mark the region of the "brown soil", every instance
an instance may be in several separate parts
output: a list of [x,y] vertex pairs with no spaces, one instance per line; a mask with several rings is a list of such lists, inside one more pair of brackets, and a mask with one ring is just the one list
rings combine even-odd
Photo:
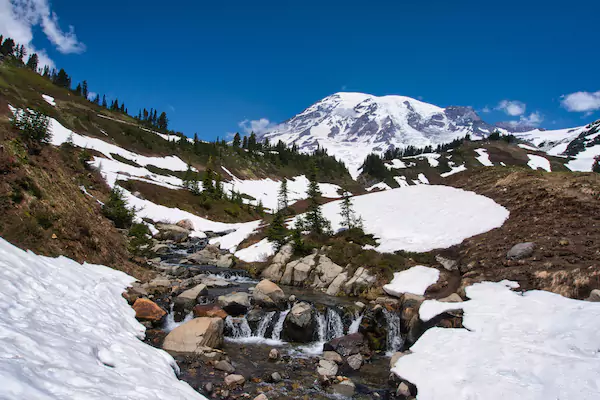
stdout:
[[[508,279],[517,281],[523,289],[543,289],[574,298],[586,298],[591,290],[600,287],[600,174],[586,173],[566,173],[558,172],[548,173],[514,168],[492,167],[473,170],[452,176],[445,183],[452,186],[472,191],[491,198],[508,209],[511,215],[502,227],[465,240],[462,244],[441,252],[441,254],[460,259],[463,286],[478,281]],[[536,250],[530,258],[516,261],[506,260],[506,253],[514,245],[522,242],[535,242]]]

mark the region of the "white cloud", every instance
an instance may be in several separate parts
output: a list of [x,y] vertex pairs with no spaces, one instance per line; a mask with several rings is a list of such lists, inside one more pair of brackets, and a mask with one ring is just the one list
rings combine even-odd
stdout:
[[512,127],[537,127],[543,122],[544,118],[540,112],[536,111],[528,115],[524,115],[520,116],[519,120],[512,121],[508,121],[504,122],[506,124]]
[[519,116],[524,114],[526,110],[526,104],[520,101],[502,100],[495,109],[504,111],[507,115],[514,116]]
[[567,110],[571,112],[584,112],[589,113],[596,110],[600,110],[600,91],[594,92],[589,92],[581,91],[562,96],[561,105]]
[[491,109],[487,106],[485,106],[481,111],[481,112],[486,113],[492,112],[491,111]]
[[275,127],[277,124],[270,122],[267,118],[262,118],[258,120],[249,120],[247,119],[242,121],[238,124],[240,128],[242,128],[245,133],[248,134],[252,132],[259,134],[263,133]]
[[55,13],[51,11],[48,0],[0,0],[0,31],[6,37],[11,37],[18,43],[24,45],[27,50],[28,54],[37,53],[40,61],[40,66],[47,65],[51,68],[55,66],[54,62],[49,58],[45,50],[39,50],[34,47],[32,43],[33,39],[33,28],[39,25],[48,39],[62,54],[77,53],[85,52],[85,45],[78,40],[74,32],[74,28],[70,25],[68,32],[64,32],[60,27],[58,23],[58,17]]

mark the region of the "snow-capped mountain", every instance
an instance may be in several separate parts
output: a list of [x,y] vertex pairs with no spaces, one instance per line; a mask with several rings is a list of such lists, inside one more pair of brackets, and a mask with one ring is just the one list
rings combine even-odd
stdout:
[[359,169],[367,155],[373,152],[382,152],[391,147],[405,147],[410,145],[420,147],[446,143],[469,134],[474,138],[480,138],[489,135],[495,128],[483,121],[472,108],[454,106],[442,108],[404,96],[377,96],[360,93],[344,93],[334,94],[323,99],[289,120],[260,135],[262,139],[267,138],[272,142],[281,140],[290,146],[293,142],[303,151],[313,151],[319,146],[328,150],[328,153],[345,162],[352,176],[356,178],[359,173]]

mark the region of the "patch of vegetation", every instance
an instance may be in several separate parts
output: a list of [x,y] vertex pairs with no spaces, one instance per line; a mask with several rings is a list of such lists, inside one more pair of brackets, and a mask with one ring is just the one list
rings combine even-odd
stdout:
[[146,253],[152,243],[151,239],[152,235],[147,225],[142,223],[134,223],[130,228],[128,233],[129,241],[129,251],[133,254],[138,255],[142,255]]
[[132,209],[127,206],[127,202],[121,189],[115,185],[110,194],[109,198],[102,207],[102,214],[113,222],[117,228],[124,229],[131,227],[135,214],[135,209]]
[[16,112],[10,119],[11,124],[16,130],[20,131],[21,136],[28,147],[30,151],[37,151],[39,154],[39,147],[50,142],[52,136],[49,127],[49,118],[39,111],[33,110],[21,110],[20,112]]
[[140,167],[142,166],[133,161],[123,157],[121,155],[117,154],[111,153],[111,156],[116,160],[125,164],[135,167]]

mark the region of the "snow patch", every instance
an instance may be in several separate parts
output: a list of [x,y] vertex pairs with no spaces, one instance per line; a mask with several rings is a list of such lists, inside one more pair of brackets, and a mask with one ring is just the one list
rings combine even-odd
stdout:
[[263,262],[267,261],[269,257],[275,254],[275,245],[265,238],[258,242],[246,248],[240,250],[235,253],[236,257],[246,262]]
[[493,166],[493,163],[490,161],[489,156],[486,149],[480,148],[475,150],[475,151],[478,155],[479,156],[475,157],[482,165],[487,166]]
[[55,107],[56,106],[55,99],[52,97],[48,95],[44,94],[42,94],[42,98],[49,104]]
[[437,269],[419,265],[410,268],[404,271],[394,273],[393,280],[388,284],[383,286],[383,289],[387,294],[398,297],[405,293],[409,293],[423,296],[428,287],[434,284],[438,281],[440,273]]
[[444,173],[440,174],[441,177],[444,178],[455,174],[467,170],[465,164],[463,164],[459,166],[455,166],[451,167],[451,171]]
[[529,157],[528,166],[536,171],[539,167],[540,168],[548,172],[551,172],[551,166],[549,161],[545,158],[541,156],[529,154],[526,155]]

